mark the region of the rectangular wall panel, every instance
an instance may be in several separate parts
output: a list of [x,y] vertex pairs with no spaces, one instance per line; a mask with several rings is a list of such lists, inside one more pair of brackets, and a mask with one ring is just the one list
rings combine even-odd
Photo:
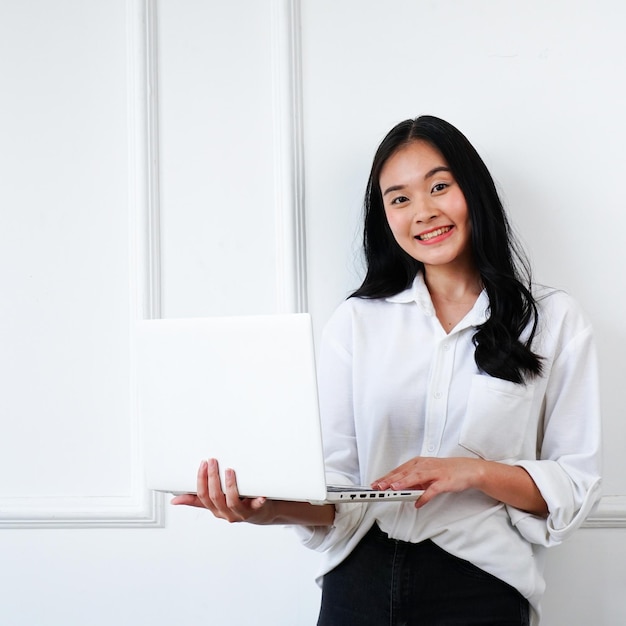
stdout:
[[130,212],[144,209],[131,201],[130,185],[143,184],[129,167],[129,146],[135,129],[130,126],[129,65],[145,63],[145,45],[138,45],[142,58],[133,57],[128,32],[134,28],[146,32],[141,20],[145,6],[117,0],[108,3],[68,1],[1,4],[0,11],[0,70],[4,83],[0,104],[1,172],[0,282],[4,296],[0,301],[0,375],[4,383],[0,401],[0,525],[155,523],[155,500],[143,489],[132,384],[132,325],[138,313],[137,239],[134,232],[141,221]]
[[219,4],[197,0],[158,1],[160,197],[161,203],[163,294],[163,316],[170,317],[223,314],[271,313],[277,310],[277,248],[281,236],[276,231],[274,169],[274,148],[275,134],[272,20],[271,3],[238,0]]
[[490,168],[513,223],[532,259],[536,281],[566,290],[579,301],[594,325],[600,359],[602,404],[605,434],[604,501],[589,523],[596,525],[626,525],[626,474],[622,449],[626,437],[621,387],[625,336],[626,292],[617,279],[626,262],[625,251],[606,230],[607,223],[618,233],[624,220],[621,186],[608,181],[623,180],[626,164],[623,147],[626,127],[622,122],[626,93],[623,82],[614,78],[625,73],[626,41],[622,35],[624,7],[608,0],[596,3],[491,1],[422,3],[402,0],[392,6],[371,0],[306,0],[302,2],[303,44],[303,85],[305,117],[307,232],[309,250],[326,250],[326,254],[310,254],[308,280],[312,314],[320,327],[338,303],[361,283],[360,251],[363,195],[375,149],[389,128],[402,120],[429,113],[446,119],[466,133]]

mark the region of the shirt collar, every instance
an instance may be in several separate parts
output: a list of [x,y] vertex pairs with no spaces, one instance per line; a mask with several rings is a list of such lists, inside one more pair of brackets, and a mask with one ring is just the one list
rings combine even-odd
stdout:
[[[426,286],[422,272],[418,272],[415,277],[412,284],[408,288],[403,291],[386,298],[387,301],[397,303],[410,303],[415,302],[424,313],[429,316],[434,316],[436,313],[427,286]],[[467,314],[462,323],[462,327],[477,326],[485,322],[488,318],[489,302],[485,288],[483,289],[469,313]]]

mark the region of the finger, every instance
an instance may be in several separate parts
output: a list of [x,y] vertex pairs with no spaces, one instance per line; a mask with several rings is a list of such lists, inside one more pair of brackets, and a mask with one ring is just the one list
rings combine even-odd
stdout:
[[209,485],[211,500],[217,511],[218,516],[230,522],[234,522],[243,521],[249,517],[249,499],[241,498],[239,493],[234,470],[229,468],[224,471],[224,487],[222,487],[217,461],[213,464],[209,461]]
[[233,513],[238,518],[230,521],[245,521],[254,513],[261,509],[265,504],[267,499],[265,497],[247,498],[241,496],[238,488],[235,471],[229,468],[225,472],[225,488],[226,504]]
[[265,505],[267,501],[267,497],[258,497],[256,498],[255,498],[250,501],[250,508],[256,511],[260,509]]
[[421,489],[425,490],[440,482],[441,478],[440,472],[436,469],[431,469],[427,467],[420,467],[407,474],[400,476],[392,482],[391,488],[396,490],[407,489]]
[[425,490],[423,494],[416,500],[414,505],[416,509],[419,509],[426,505],[430,500],[431,499],[431,495],[426,492],[429,490]]
[[229,468],[225,470],[225,502],[227,507],[238,515],[243,519],[243,513],[249,504],[243,504],[244,500],[240,496],[237,484],[235,471]]
[[383,489],[404,490],[409,489],[414,490],[421,489],[425,489],[438,479],[436,472],[425,470],[414,470],[414,472],[398,474],[390,477],[388,482],[378,488]]
[[219,471],[219,465],[217,459],[209,459],[207,463],[207,507],[220,516],[224,517],[228,515],[228,509]]
[[393,478],[390,482],[390,488],[396,490],[421,488],[424,483],[428,481],[426,476],[422,473],[415,472],[410,474],[403,474]]
[[197,495],[199,502],[199,506],[206,508],[218,517],[224,517],[220,510],[224,507],[223,503],[224,497],[221,488],[218,463],[214,458],[207,461],[202,461],[199,468],[197,476]]
[[384,490],[388,488],[393,480],[397,475],[395,471],[393,471],[379,478],[373,482],[371,486],[376,489]]
[[170,502],[173,505],[181,505],[194,506],[198,507],[203,505],[195,494],[181,494],[171,499]]
[[397,489],[398,488],[406,488],[404,487],[397,487],[396,485],[402,481],[406,479],[409,474],[407,470],[395,470],[390,473],[379,479],[372,484],[372,487],[377,489],[384,490],[391,488]]
[[441,492],[431,485],[425,489],[424,493],[416,500],[415,505],[415,509],[420,509],[433,499],[433,498]]
[[395,484],[413,474],[420,464],[421,457],[416,457],[395,468],[382,477],[372,483],[373,488],[384,490],[391,487],[396,488]]
[[197,496],[202,506],[209,508],[210,499],[208,485],[208,462],[204,459],[199,466],[197,477]]

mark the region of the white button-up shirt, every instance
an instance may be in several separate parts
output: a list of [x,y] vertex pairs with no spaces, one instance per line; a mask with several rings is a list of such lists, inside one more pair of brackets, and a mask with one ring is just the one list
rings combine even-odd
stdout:
[[429,538],[450,553],[467,560],[514,586],[529,600],[537,623],[539,603],[544,587],[541,548],[559,543],[581,524],[599,498],[600,426],[596,359],[591,326],[573,300],[563,292],[539,288],[536,294],[541,322],[532,349],[543,357],[543,374],[523,386],[482,373],[475,364],[473,338],[476,326],[486,321],[489,303],[484,291],[470,312],[448,335],[441,326],[422,276],[418,274],[411,288],[387,299],[350,299],[341,304],[324,330],[319,362],[319,388],[328,483],[367,485],[414,456],[482,458],[525,467],[548,503],[549,515],[546,520],[507,506],[476,490],[441,494],[419,511],[410,503],[338,504],[334,527],[300,528],[301,539],[310,547],[326,553],[320,576],[343,560],[375,522],[392,538],[416,543]]

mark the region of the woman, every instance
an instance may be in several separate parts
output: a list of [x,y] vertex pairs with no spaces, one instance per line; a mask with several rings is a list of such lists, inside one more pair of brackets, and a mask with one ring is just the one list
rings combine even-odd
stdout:
[[385,137],[375,156],[366,192],[364,240],[367,274],[362,286],[336,311],[324,331],[319,364],[319,381],[328,482],[372,485],[378,489],[425,489],[417,503],[373,503],[315,507],[301,503],[273,502],[261,498],[239,500],[234,473],[228,470],[222,487],[215,459],[200,466],[197,495],[174,498],[173,503],[207,507],[217,516],[237,522],[296,524],[306,546],[325,552],[322,582],[322,605],[318,624],[522,625],[536,622],[543,588],[541,549],[559,543],[581,524],[599,497],[599,409],[595,354],[591,327],[572,299],[562,292],[531,285],[529,271],[514,242],[492,178],[474,148],[456,128],[435,117],[425,116],[399,124]]

